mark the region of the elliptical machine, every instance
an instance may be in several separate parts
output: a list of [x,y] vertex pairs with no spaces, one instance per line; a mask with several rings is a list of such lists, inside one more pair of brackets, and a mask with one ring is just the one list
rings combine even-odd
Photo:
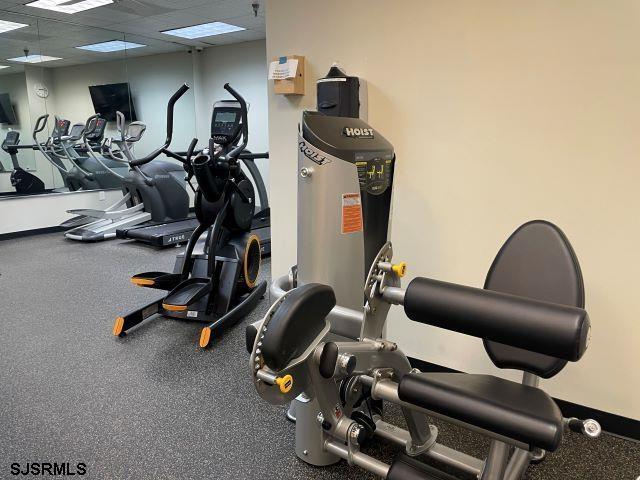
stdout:
[[[196,177],[198,184],[195,200],[195,210],[199,225],[190,237],[184,255],[178,258],[175,273],[148,272],[135,275],[130,279],[135,285],[168,291],[167,295],[115,320],[113,335],[123,336],[133,327],[155,314],[182,320],[193,320],[207,323],[201,333],[199,345],[204,348],[210,344],[212,333],[232,324],[251,311],[266,292],[266,281],[258,282],[261,259],[260,240],[251,230],[255,207],[255,192],[252,184],[241,168],[240,159],[248,141],[248,123],[247,106],[244,98],[227,83],[224,87],[236,100],[216,103],[213,120],[218,124],[207,149],[192,159],[197,140],[193,140],[184,159],[168,149],[168,144],[135,163],[148,162],[162,153],[183,160],[189,178]],[[196,256],[194,250],[199,238],[206,233],[206,245],[204,255]],[[173,106],[170,102],[168,113],[168,128],[172,124]],[[189,87],[185,84],[175,95],[182,95]]]
[[[121,138],[109,139],[101,149],[107,154],[108,158],[97,155],[93,152],[93,146],[90,142],[98,125],[105,120],[93,115],[88,119],[82,133],[86,151],[89,156],[85,162],[102,168],[103,175],[119,180],[124,196],[104,210],[88,209],[73,209],[66,212],[88,220],[82,224],[66,232],[65,237],[72,240],[87,242],[93,242],[105,240],[116,237],[116,230],[121,227],[137,225],[149,221],[152,217],[150,211],[145,210],[145,205],[142,201],[139,194],[129,188],[130,182],[135,182],[136,175],[145,175],[137,169],[133,172],[128,171],[129,164],[134,160],[130,147],[141,139],[146,129],[145,125],[140,122],[133,122],[126,128],[124,116],[121,112],[117,112],[117,128]],[[179,180],[169,176],[167,181],[178,184]],[[118,147],[119,151],[115,152],[112,148],[112,143]],[[127,165],[127,171],[123,173],[123,165]],[[71,159],[72,152],[67,153]],[[169,164],[175,169],[177,165]],[[153,188],[153,184],[145,188]]]

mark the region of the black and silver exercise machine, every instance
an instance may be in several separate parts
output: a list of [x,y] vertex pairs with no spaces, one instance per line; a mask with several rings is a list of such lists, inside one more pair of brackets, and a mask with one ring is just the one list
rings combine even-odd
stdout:
[[[102,151],[102,143],[106,126],[106,121],[100,118],[91,123],[87,132],[87,125],[78,123],[71,126],[69,121],[56,116],[53,131],[45,142],[40,142],[34,133],[34,141],[41,154],[59,171],[65,186],[69,191],[104,189],[120,188],[120,175],[127,171],[126,164],[110,159],[104,159],[107,168],[88,153],[85,145],[80,145],[79,142],[83,140],[91,145],[91,154],[95,150]],[[46,125],[47,114],[38,119],[36,127],[41,120]],[[40,129],[36,128],[37,132],[43,131],[44,127]]]
[[[225,128],[221,128],[215,138],[210,139],[209,148],[192,159],[197,140],[193,139],[185,159],[168,149],[169,143],[137,162],[144,164],[163,153],[183,161],[189,177],[195,176],[198,183],[195,200],[195,211],[199,224],[190,237],[184,254],[178,256],[173,273],[161,272],[148,272],[133,276],[131,280],[135,285],[168,291],[166,295],[124,316],[117,318],[113,330],[114,335],[121,336],[147,318],[157,314],[176,319],[200,321],[209,324],[201,331],[200,346],[205,347],[210,344],[212,333],[231,325],[253,310],[266,291],[266,281],[258,282],[261,259],[259,238],[250,231],[255,213],[255,193],[252,183],[242,169],[240,157],[248,142],[248,122],[246,101],[227,83],[224,88],[234,97],[234,101],[219,107],[218,112],[239,117],[224,122]],[[173,116],[173,103],[190,88],[185,84],[171,99],[168,110],[168,128],[170,132]],[[202,256],[193,253],[201,236],[206,236],[205,247]]]
[[[140,224],[151,220],[153,207],[160,211],[161,207],[151,203],[145,204],[138,193],[129,186],[135,183],[142,184],[144,189],[152,189],[157,185],[148,185],[140,178],[146,178],[140,170],[134,168],[130,170],[129,165],[134,159],[131,147],[141,139],[147,127],[141,122],[131,122],[129,126],[125,125],[124,115],[118,112],[117,117],[117,129],[120,137],[110,139],[102,145],[98,153],[94,152],[91,138],[97,125],[105,120],[95,115],[89,118],[83,128],[85,151],[93,163],[101,166],[103,172],[114,178],[118,179],[123,192],[123,197],[104,210],[90,209],[76,209],[66,211],[78,218],[88,218],[90,222],[65,232],[65,237],[72,240],[87,242],[96,242],[116,237],[116,230],[124,226]],[[163,178],[159,183],[169,183],[178,192],[186,189],[180,185],[179,178]],[[111,146],[115,144],[118,148],[117,153]],[[167,168],[177,169],[175,165],[171,164]]]
[[[370,385],[369,379],[392,371],[390,381],[401,382],[411,371],[408,361],[396,346],[383,338],[382,331],[389,302],[376,296],[375,281],[395,279],[394,288],[398,289],[402,265],[391,265],[391,250],[387,241],[395,157],[392,145],[360,119],[325,116],[305,111],[300,128],[298,166],[298,262],[289,275],[278,279],[271,285],[271,293],[278,299],[263,321],[247,327],[247,346],[251,353],[252,377],[261,396],[273,403],[292,403],[287,416],[296,421],[296,451],[302,459],[315,465],[326,465],[345,458],[385,477],[400,478],[415,467],[404,457],[393,468],[363,454],[357,448],[364,436],[379,435],[402,444],[410,455],[424,453],[461,467],[481,478],[516,478],[531,458],[521,452],[506,461],[509,447],[495,446],[487,465],[502,463],[512,476],[481,477],[480,471],[495,475],[502,467],[485,466],[484,461],[461,454],[436,443],[436,431],[427,427],[419,403],[410,406],[406,399],[400,403],[407,413],[411,433],[381,423],[380,401],[398,397],[396,392],[385,396]],[[533,388],[535,378],[527,376],[525,388],[499,379],[489,380],[497,385],[490,397],[503,397],[501,416],[516,405],[507,407],[513,393]],[[535,390],[534,397],[543,399],[533,411],[520,410],[519,425],[531,421],[531,414],[557,415],[557,407]],[[503,425],[481,423],[480,430],[508,445],[525,446],[519,433],[514,439],[497,433]],[[578,291],[579,270],[576,263],[565,265],[568,274],[557,277]],[[476,332],[489,340],[515,343],[517,347],[539,348],[508,339],[506,335],[492,338],[484,330]],[[443,416],[476,429],[479,419],[459,421],[460,411]],[[572,425],[597,434],[597,423],[573,421]],[[470,402],[479,405],[488,400],[472,390],[466,390]],[[581,313],[580,297],[566,302]],[[577,332],[586,333],[588,324],[585,314]],[[535,291],[510,292],[536,299]],[[568,258],[569,247],[559,242],[558,249]],[[561,358],[570,354],[559,350],[551,353]],[[542,238],[534,235],[546,251],[550,250]],[[398,303],[408,297],[395,290]],[[538,438],[532,437],[530,445],[539,446]],[[364,265],[375,266],[368,276]],[[454,381],[472,377],[449,378],[456,389]],[[462,302],[462,298],[454,298],[453,306]],[[466,310],[462,317],[475,318]],[[362,394],[354,400],[352,396],[357,390]],[[558,433],[558,422],[550,424]],[[529,336],[537,323],[528,327]],[[432,478],[424,475],[415,479]],[[449,397],[444,403],[455,401]]]
[[[540,220],[522,225],[501,248],[488,273],[484,290],[420,277],[414,278],[404,290],[399,284],[407,265],[392,263],[392,244],[386,243],[375,258],[366,281],[364,312],[359,341],[327,341],[331,326],[327,317],[336,305],[336,295],[330,286],[310,283],[288,292],[271,307],[259,329],[251,354],[251,374],[259,395],[270,403],[284,404],[303,394],[306,400],[296,408],[296,454],[304,461],[317,466],[330,465],[344,459],[383,478],[427,480],[445,479],[440,471],[417,460],[420,454],[482,480],[521,480],[530,462],[543,451],[554,451],[560,445],[565,427],[593,438],[600,434],[600,425],[593,420],[565,419],[554,400],[539,387],[539,379],[556,376],[569,361],[578,361],[587,349],[591,324],[584,308],[584,291],[579,264],[568,240],[556,226]],[[398,345],[384,338],[383,329],[390,306],[402,304],[405,314],[414,321],[481,338],[495,366],[523,371],[521,383],[490,375],[455,373],[422,373],[412,368]],[[493,440],[487,458],[479,459],[437,443],[438,429],[426,422],[429,415],[482,434]],[[359,448],[374,436],[397,444],[406,450],[390,466],[363,452]],[[407,429],[388,423],[371,404],[373,400],[390,402],[401,407]]]
[[[127,227],[122,227],[117,230],[117,238],[131,239],[157,246],[166,246],[187,241],[199,224],[198,219],[188,215],[188,211],[175,213],[159,220],[154,218],[152,224]],[[259,170],[255,164],[255,160],[269,158],[269,153],[254,153],[244,150],[239,154],[239,158],[247,169],[254,183],[260,205],[254,215],[252,223],[252,232],[259,237],[263,255],[270,255],[270,210],[266,188]],[[219,140],[224,143],[228,141],[229,132],[234,132],[239,129],[242,115],[240,105],[236,101],[224,100],[215,103],[213,107],[210,137],[217,146]],[[170,147],[173,123],[168,126],[168,138],[164,148]],[[147,163],[141,164],[139,160],[136,165],[144,165],[153,168],[156,161],[144,159]],[[176,153],[171,157],[184,163],[184,153]],[[185,165],[187,175],[189,175],[189,167]],[[240,141],[238,136],[232,141]],[[229,148],[235,145],[224,145]]]

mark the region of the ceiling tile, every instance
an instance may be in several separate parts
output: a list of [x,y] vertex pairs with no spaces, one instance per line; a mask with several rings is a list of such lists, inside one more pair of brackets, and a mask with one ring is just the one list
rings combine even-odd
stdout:
[[[101,61],[115,58],[90,52],[83,52],[73,47],[121,38],[148,45],[144,48],[127,51],[129,58],[166,52],[182,51],[188,46],[223,45],[265,38],[264,11],[263,5],[257,18],[253,16],[250,0],[114,0],[115,4],[71,15],[24,6],[25,0],[0,0],[0,19],[30,24],[26,28],[0,35],[0,63],[4,57],[21,55],[25,46],[33,53],[54,54],[65,58],[61,61],[42,65],[46,67]],[[246,28],[245,31],[193,40],[184,39],[159,33],[164,30],[204,23],[214,21],[224,21]]]

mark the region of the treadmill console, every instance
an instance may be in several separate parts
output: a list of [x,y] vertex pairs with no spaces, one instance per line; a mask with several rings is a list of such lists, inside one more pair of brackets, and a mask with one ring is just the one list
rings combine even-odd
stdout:
[[241,117],[242,117],[240,104],[236,101],[232,100],[219,101],[214,104],[211,125],[211,139],[217,144],[225,146],[230,145],[237,141],[240,135],[241,129]]
[[71,125],[69,120],[59,119],[55,122],[54,131],[53,129],[52,137],[56,140],[63,136],[68,135],[69,131]]
[[104,137],[107,121],[103,118],[96,118],[90,123],[90,127],[93,127],[95,124],[95,129],[91,133],[87,135],[87,140],[91,143],[97,143],[101,142]]

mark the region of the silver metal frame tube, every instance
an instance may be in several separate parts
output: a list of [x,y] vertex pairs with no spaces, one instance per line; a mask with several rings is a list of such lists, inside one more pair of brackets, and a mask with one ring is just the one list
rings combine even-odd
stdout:
[[390,467],[390,466],[374,458],[359,451],[354,452],[350,455],[347,446],[336,442],[332,440],[327,440],[325,443],[325,448],[328,452],[346,460],[351,459],[354,464],[383,478],[387,477]]
[[387,286],[382,289],[382,295],[383,299],[389,303],[397,305],[403,305],[404,303],[405,294],[406,290],[401,288]]
[[506,480],[520,480],[523,476],[530,463],[531,455],[528,450],[520,449],[516,449],[509,460],[508,464],[507,464],[503,479]]
[[[431,447],[421,453],[432,459],[439,461],[460,471],[465,472],[478,477],[482,471],[484,466],[484,461],[477,458],[458,451],[439,443],[434,443]],[[383,421],[379,419],[376,423],[375,435],[386,440],[396,443],[401,446],[406,448],[407,444],[411,442],[410,433],[406,430]]]

